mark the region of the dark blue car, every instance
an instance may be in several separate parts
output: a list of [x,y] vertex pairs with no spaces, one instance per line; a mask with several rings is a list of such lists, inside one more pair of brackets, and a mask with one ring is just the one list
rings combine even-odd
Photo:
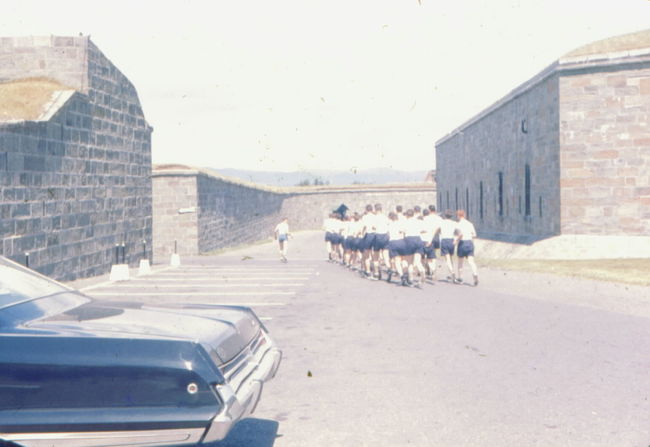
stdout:
[[236,422],[252,413],[258,401],[264,383],[275,375],[282,356],[260,321],[250,309],[241,307],[199,305],[153,306],[134,303],[100,302],[0,257],[0,446],[40,447],[109,446],[144,445],[150,446],[195,445],[223,439]]

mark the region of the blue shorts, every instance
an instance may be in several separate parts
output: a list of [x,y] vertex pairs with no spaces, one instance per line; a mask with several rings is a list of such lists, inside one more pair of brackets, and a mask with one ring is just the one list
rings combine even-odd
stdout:
[[430,259],[436,259],[435,247],[434,246],[432,242],[431,244],[427,245],[424,246],[424,254],[425,258]]
[[465,240],[460,240],[457,249],[457,256],[459,257],[463,257],[474,256],[474,245],[472,240],[464,241]]
[[278,237],[278,241],[280,242],[284,242],[288,240],[288,235],[286,234],[280,234]]
[[368,250],[372,249],[376,235],[375,233],[366,233],[361,242],[359,249],[362,251]]
[[419,236],[409,236],[404,238],[405,243],[406,247],[406,255],[412,255],[418,253],[422,255],[424,252],[424,244],[422,240]]
[[332,233],[328,231],[328,232],[325,233],[325,241],[327,242],[331,242],[332,240]]
[[389,236],[386,232],[386,234],[376,234],[372,245],[372,249],[377,251],[387,249],[388,247],[389,240]]
[[391,258],[398,256],[402,256],[405,254],[406,250],[404,239],[399,239],[395,240],[390,240],[388,244],[389,256]]
[[454,243],[453,239],[441,239],[440,243],[441,255],[448,255],[446,254],[453,255],[454,253]]

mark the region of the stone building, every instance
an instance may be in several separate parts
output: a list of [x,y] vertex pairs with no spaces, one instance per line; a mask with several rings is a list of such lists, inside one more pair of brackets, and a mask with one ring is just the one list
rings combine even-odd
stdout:
[[599,41],[570,52],[499,101],[436,142],[438,204],[441,209],[467,209],[481,236],[498,239],[530,241],[560,234],[650,236],[650,30]]
[[126,262],[136,263],[145,246],[150,257],[152,242],[151,128],[145,119],[135,87],[87,37],[48,37],[0,38],[0,254],[23,263],[28,252],[30,266],[56,278],[68,280],[107,272],[114,261],[116,244],[126,244]]

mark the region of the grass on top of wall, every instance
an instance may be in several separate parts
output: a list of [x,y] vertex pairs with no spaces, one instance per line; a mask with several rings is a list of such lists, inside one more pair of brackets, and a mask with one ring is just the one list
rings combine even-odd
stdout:
[[548,273],[569,276],[646,286],[650,286],[650,258],[636,259],[606,259],[584,260],[550,260],[528,259],[493,259],[477,258],[477,263],[482,267],[543,273]]
[[56,91],[69,90],[73,90],[53,80],[43,78],[30,78],[0,83],[0,121],[15,120],[35,120],[43,113],[46,107],[52,100],[53,95]]

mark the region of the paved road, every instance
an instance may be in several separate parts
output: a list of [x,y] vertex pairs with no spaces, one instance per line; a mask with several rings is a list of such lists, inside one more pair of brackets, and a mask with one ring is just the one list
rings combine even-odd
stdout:
[[226,440],[214,446],[282,447],[329,446],[504,446],[649,447],[650,433],[650,289],[520,272],[482,271],[480,287],[458,286],[441,281],[420,290],[366,280],[339,265],[326,262],[321,233],[299,233],[291,242],[288,264],[279,263],[273,244],[258,245],[216,256],[182,259],[183,265],[175,269],[157,267],[154,274],[122,283],[94,284],[86,293],[104,298],[130,296],[149,301],[191,301],[248,304],[262,317],[286,355],[277,377],[267,385],[254,418],[241,422]]

